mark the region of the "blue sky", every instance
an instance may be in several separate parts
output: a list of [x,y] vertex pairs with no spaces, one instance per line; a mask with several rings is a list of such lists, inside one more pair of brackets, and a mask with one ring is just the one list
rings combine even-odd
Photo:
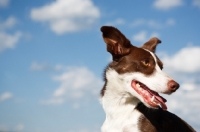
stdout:
[[200,0],[155,0],[143,2],[138,0],[127,1],[83,0],[39,0],[35,1],[27,0],[0,0],[0,131],[29,132],[100,132],[100,128],[105,118],[104,112],[99,101],[99,92],[103,86],[102,75],[105,67],[111,59],[110,54],[106,52],[106,48],[101,36],[100,27],[104,25],[111,25],[116,27],[124,33],[129,38],[133,45],[140,46],[154,35],[163,41],[157,49],[157,54],[164,63],[164,71],[174,78],[181,86],[177,92],[169,96],[164,95],[167,99],[168,110],[175,113],[191,124],[196,130],[200,131],[199,115],[200,107],[200,42]]

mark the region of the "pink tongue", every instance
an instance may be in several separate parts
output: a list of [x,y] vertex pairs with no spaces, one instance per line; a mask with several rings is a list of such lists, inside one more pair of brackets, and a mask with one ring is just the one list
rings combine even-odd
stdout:
[[140,84],[144,91],[146,91],[150,94],[143,95],[143,92],[140,91],[135,85],[136,85],[136,81],[132,81],[132,86],[138,93],[144,97],[144,96],[148,95],[148,99],[147,103],[150,102],[151,99],[154,95],[156,102],[157,106],[158,104],[161,105],[161,106],[163,110],[167,110],[167,107],[165,103],[167,100],[165,99],[156,92],[155,92],[151,90],[143,84],[141,82]]
[[165,103],[166,102],[168,101],[157,93],[147,88],[146,90],[152,95],[154,96],[161,106],[163,110],[167,110],[167,107]]
[[163,110],[167,110],[167,108],[166,103],[165,105],[166,100],[160,96],[155,95],[157,96],[155,96],[156,99],[160,104]]

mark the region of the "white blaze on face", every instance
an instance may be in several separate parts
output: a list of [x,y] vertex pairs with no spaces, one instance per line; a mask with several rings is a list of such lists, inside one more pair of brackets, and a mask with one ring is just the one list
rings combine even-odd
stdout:
[[[161,96],[151,95],[152,96],[150,100],[149,98],[151,97],[147,95],[141,95],[141,93],[140,94],[133,88],[132,83],[134,81],[140,82],[141,83],[148,87],[151,90],[157,93],[170,93],[170,91],[168,87],[168,82],[172,80],[174,80],[161,70],[157,62],[157,58],[156,58],[155,54],[147,50],[145,50],[151,54],[155,62],[155,64],[154,71],[149,75],[145,75],[144,73],[140,72],[128,72],[123,74],[119,74],[115,69],[109,68],[107,69],[106,73],[107,83],[106,88],[107,86],[106,91],[111,93],[114,94],[121,94],[122,96],[135,97],[145,104],[145,105],[149,107],[154,108],[154,106],[151,106],[149,103],[152,99],[153,101],[156,96],[156,99],[160,98],[161,101],[159,101],[160,105],[162,103],[164,107],[164,101]],[[145,100],[144,96],[148,96],[148,100],[149,101]],[[143,91],[145,90],[141,90],[139,91],[144,93],[143,94],[148,93]]]
[[144,100],[142,96],[141,96],[132,88],[131,84],[133,80],[139,81],[140,82],[147,86],[150,89],[156,92],[161,93],[168,93],[169,89],[168,88],[168,82],[173,79],[170,77],[160,69],[159,65],[158,67],[156,56],[151,52],[147,50],[153,57],[155,62],[155,68],[154,72],[150,75],[145,75],[145,74],[140,72],[136,72],[121,74],[117,73],[114,69],[108,69],[106,75],[108,81],[107,86],[111,88],[113,88],[113,90],[124,93],[125,92],[131,93],[131,95],[136,97],[142,101]]
[[157,60],[155,54],[147,50],[153,57],[156,65],[155,66],[155,70],[152,75],[148,76],[148,78],[145,78],[144,81],[141,82],[143,83],[152,90],[158,92],[164,93],[164,92],[168,91],[168,83],[170,80],[174,80],[172,78],[167,75],[167,74],[162,71],[158,65]]

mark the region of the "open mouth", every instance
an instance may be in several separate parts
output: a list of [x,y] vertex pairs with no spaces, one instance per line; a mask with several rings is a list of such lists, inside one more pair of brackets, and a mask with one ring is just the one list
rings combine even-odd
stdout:
[[141,95],[146,103],[152,107],[158,107],[160,106],[163,110],[167,110],[167,107],[165,103],[167,100],[165,99],[156,92],[149,89],[147,86],[140,82],[135,80],[133,80],[131,84],[132,88],[140,95]]

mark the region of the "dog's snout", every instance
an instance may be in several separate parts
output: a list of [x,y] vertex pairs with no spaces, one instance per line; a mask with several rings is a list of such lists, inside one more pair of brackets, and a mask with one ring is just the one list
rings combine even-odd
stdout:
[[179,84],[173,80],[170,80],[168,83],[168,89],[173,92],[174,92],[179,88]]

